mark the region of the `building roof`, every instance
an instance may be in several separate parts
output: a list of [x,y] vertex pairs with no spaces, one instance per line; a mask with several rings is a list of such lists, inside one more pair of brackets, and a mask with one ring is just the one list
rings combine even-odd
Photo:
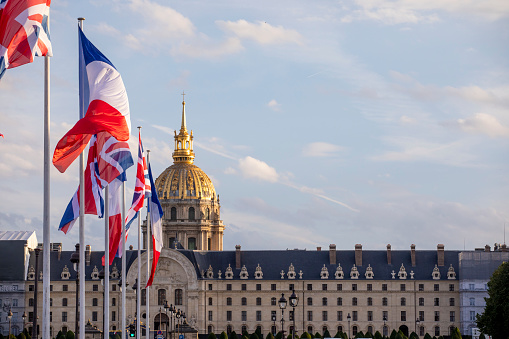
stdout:
[[28,248],[33,249],[37,247],[37,240],[35,231],[0,231],[0,241],[23,241],[27,243],[28,247]]

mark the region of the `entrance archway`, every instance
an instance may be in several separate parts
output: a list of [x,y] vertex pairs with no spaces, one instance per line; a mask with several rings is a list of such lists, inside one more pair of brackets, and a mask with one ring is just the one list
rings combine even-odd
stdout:
[[401,325],[399,328],[406,337],[408,337],[409,333],[408,335],[408,327],[405,325]]
[[168,316],[165,313],[159,312],[155,315],[154,320],[153,327],[155,331],[162,330],[164,333],[167,329],[169,334],[170,331],[169,324],[169,320]]

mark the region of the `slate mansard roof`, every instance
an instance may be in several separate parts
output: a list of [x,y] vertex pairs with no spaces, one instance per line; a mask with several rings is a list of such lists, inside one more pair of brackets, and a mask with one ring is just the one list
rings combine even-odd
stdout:
[[[351,280],[350,272],[355,263],[355,250],[336,250],[336,264],[330,264],[329,251],[301,250],[259,250],[255,251],[240,251],[241,261],[241,267],[245,266],[248,273],[248,280],[255,280],[255,272],[258,265],[262,268],[263,278],[257,280],[288,280],[289,265],[293,264],[296,274],[295,280],[337,280],[334,274],[339,263],[342,267],[344,274],[343,280]],[[396,274],[395,279],[399,281],[398,274],[402,263],[408,275],[406,280],[411,280],[410,271],[414,273],[413,280],[432,280],[432,272],[438,262],[437,251],[429,250],[415,251],[416,265],[412,266],[410,250],[391,250],[391,265],[387,261],[387,252],[382,250],[362,250],[362,266],[357,266],[359,273],[359,280],[367,280],[365,274],[368,264],[372,269],[374,280],[392,280],[392,271]],[[225,273],[228,267],[232,268],[233,280],[240,280],[241,269],[236,269],[236,251],[208,251],[170,250],[179,252],[189,260],[195,268],[198,279],[213,280],[219,279],[218,270],[222,272],[221,279],[225,281]],[[71,281],[75,280],[76,275],[69,260],[74,251],[51,251],[51,281],[63,280],[61,274],[67,264]],[[456,273],[456,279],[460,279],[459,270],[459,251],[446,250],[444,254],[444,266],[438,266],[441,276],[440,280],[447,280],[447,273],[451,265]],[[90,265],[85,265],[86,275],[86,280],[93,280],[91,276],[95,266],[99,271],[103,268],[101,262],[104,251],[92,251],[90,255]],[[126,251],[126,261],[128,270],[137,257],[137,251]],[[121,259],[116,257],[110,269],[111,273],[114,265],[121,272]],[[328,279],[321,279],[320,273],[325,264],[329,274]],[[213,277],[208,279],[206,273],[209,266],[212,267]],[[31,251],[30,265],[35,267],[35,257]],[[39,257],[39,270],[42,270],[42,251]],[[298,279],[300,270],[303,274],[302,279]],[[281,279],[281,271],[284,271],[284,279]]]

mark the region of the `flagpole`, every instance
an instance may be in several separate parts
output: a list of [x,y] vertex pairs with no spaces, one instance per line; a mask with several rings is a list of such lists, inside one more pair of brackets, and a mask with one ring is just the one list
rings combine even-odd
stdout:
[[[151,220],[148,206],[149,202],[147,200],[147,229],[146,233],[147,237],[146,239],[147,247],[147,284],[150,277],[151,270],[150,261],[150,243],[151,237],[150,226]],[[147,286],[146,289],[146,339],[150,339],[150,318],[149,314],[150,304],[150,300],[149,296],[150,286]],[[147,150],[147,167],[149,166],[150,160],[150,150]]]
[[121,338],[126,339],[126,268],[126,238],[125,215],[125,180],[122,183],[122,208],[121,212],[122,222],[122,293],[122,310],[121,314],[122,318],[122,334]]
[[[84,173],[84,155],[81,151],[79,158],[80,193],[80,203],[79,232],[80,254],[79,265],[79,272],[83,272],[79,276],[79,299],[75,302],[81,301],[79,304],[79,339],[85,339],[85,267],[85,231],[84,208],[85,196]],[[85,110],[84,107],[80,107],[79,119],[83,119]],[[79,26],[83,31],[83,24],[84,18],[78,18]],[[81,100],[81,105],[86,105],[83,100]],[[80,82],[84,80],[80,78]],[[83,84],[79,87],[83,88]]]
[[109,339],[109,289],[110,285],[109,280],[110,275],[109,254],[109,237],[110,239],[109,230],[109,183],[105,189],[105,209],[104,213],[105,225],[105,252],[104,257],[105,261],[104,272],[105,272],[104,279],[104,286],[103,315],[104,319],[103,330],[104,338]]
[[[136,295],[137,295],[136,302],[136,319],[137,317],[136,326],[136,334],[137,338],[141,338],[140,332],[141,328],[140,324],[141,318],[140,314],[141,312],[141,273],[141,209],[138,213],[138,251],[137,255],[138,259],[138,268],[137,266],[138,272],[137,288]],[[139,136],[141,136],[141,131],[141,126],[138,127],[139,132]],[[144,184],[143,188],[145,191],[145,179],[143,176],[144,180]],[[140,138],[139,142],[141,142],[141,137]]]
[[[50,164],[51,160],[50,155],[50,58],[46,54],[45,59],[44,94],[44,181],[43,188],[44,192],[43,213],[43,302],[42,325],[42,338],[50,338]],[[49,15],[48,17],[48,28],[49,26]]]

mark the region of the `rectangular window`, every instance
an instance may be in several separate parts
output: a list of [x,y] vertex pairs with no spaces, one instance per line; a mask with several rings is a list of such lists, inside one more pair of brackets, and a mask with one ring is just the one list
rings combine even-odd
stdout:
[[368,311],[367,314],[368,321],[373,321],[373,313],[372,311]]
[[401,321],[406,321],[406,311],[401,311]]
[[227,284],[226,286],[226,290],[231,291],[232,289],[232,284]]
[[327,291],[327,284],[322,284],[322,291]]
[[434,317],[435,321],[440,321],[440,313],[439,311],[435,311],[434,313]]
[[212,284],[208,284],[208,290],[212,290]]
[[53,290],[53,285],[50,285],[50,292],[54,291]]
[[229,296],[226,300],[226,302],[227,306],[231,306],[232,304],[232,298],[230,297]]
[[262,302],[260,297],[257,297],[256,300],[256,304],[257,306],[261,306]]
[[383,297],[382,300],[382,305],[384,306],[388,306],[388,301],[387,297]]
[[388,290],[387,285],[388,284],[382,284],[382,291],[387,291]]
[[241,316],[241,321],[247,321],[247,311],[242,311]]
[[424,306],[424,299],[425,298],[421,297],[419,299],[419,306]]
[[[112,306],[116,306],[116,298],[112,298]],[[95,297],[94,300],[96,300],[96,305],[94,305],[92,306],[97,306],[97,300]]]
[[276,284],[271,284],[271,290],[274,291],[276,290]]
[[116,311],[112,311],[111,319],[112,321],[116,321]]
[[357,291],[357,284],[352,284],[352,291]]
[[400,291],[406,291],[406,284],[400,284]]
[[337,300],[337,306],[342,306],[342,297],[338,297]]
[[242,291],[246,291],[247,289],[247,284],[241,284],[241,289]]
[[307,284],[307,290],[310,291],[312,290],[312,284]]
[[337,311],[337,321],[343,321],[343,312],[341,311]]
[[213,311],[209,310],[208,313],[208,321],[213,321]]
[[449,291],[454,291],[455,289],[454,284],[449,284]]
[[474,311],[470,311],[470,321],[475,321],[476,319],[476,312]]
[[67,322],[67,312],[62,312],[62,322]]
[[440,306],[439,298],[434,298],[434,306]]
[[352,304],[353,306],[357,306],[357,299],[358,298],[354,297],[352,299]]
[[450,311],[450,322],[454,322],[455,320],[455,311]]
[[455,306],[455,298],[450,298],[449,303],[450,301],[450,306]]
[[307,320],[309,321],[313,321],[313,313],[312,311],[308,311],[307,314]]
[[52,312],[50,312],[50,322],[52,322],[53,321],[52,316]]
[[92,314],[92,321],[96,321],[98,320],[98,316],[97,311],[93,311]]
[[424,284],[419,284],[418,289],[420,291],[424,291]]
[[213,300],[210,296],[208,300],[208,305],[211,306],[213,305]]
[[227,321],[232,321],[232,311],[227,311],[227,316],[226,314]]
[[469,298],[469,305],[471,306],[475,306],[475,298]]
[[256,289],[257,291],[261,291],[261,284],[256,284]]
[[63,285],[63,291],[68,291],[68,285],[64,284],[66,285]]
[[256,310],[256,321],[262,321],[262,313],[259,309],[257,312]]
[[358,321],[358,316],[357,311],[353,311],[352,314],[352,320],[354,321]]
[[424,321],[424,311],[419,311],[419,321],[422,322]]
[[475,288],[475,284],[469,284],[469,288],[470,290],[474,290]]
[[322,311],[322,321],[328,321],[328,312],[326,311]]
[[292,283],[293,284],[289,284],[289,289],[290,291],[294,291],[294,284]]
[[367,291],[372,291],[372,284],[367,284]]
[[434,284],[434,291],[439,291],[439,284]]
[[[116,289],[117,285],[115,284],[113,284],[112,287],[112,291],[116,291]],[[95,289],[93,290],[96,291]],[[95,288],[97,287],[93,287]]]
[[388,311],[383,311],[382,314],[382,320],[389,321],[388,315]]
[[12,299],[12,305],[13,307],[17,307],[18,305],[18,299]]
[[322,297],[322,306],[327,306],[328,302],[328,300],[325,296],[323,299]]
[[342,284],[337,284],[337,291],[342,291]]
[[29,285],[29,291],[34,291],[34,285]]

